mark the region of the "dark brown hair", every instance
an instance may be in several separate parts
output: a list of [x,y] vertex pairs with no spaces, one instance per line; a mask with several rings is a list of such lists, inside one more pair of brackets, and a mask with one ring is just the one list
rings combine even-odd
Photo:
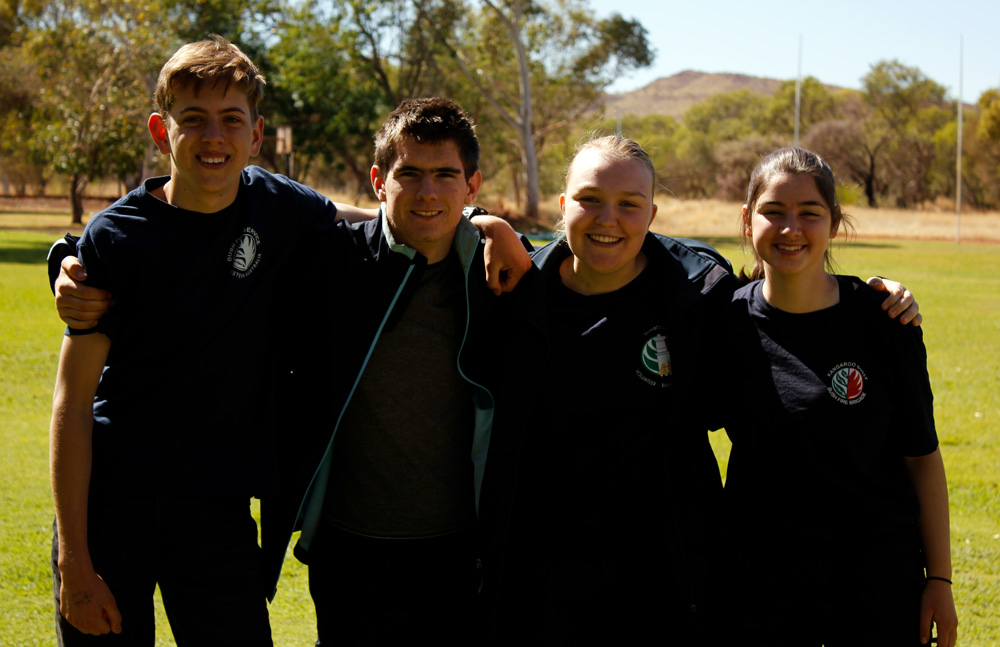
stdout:
[[[850,230],[853,226],[850,217],[843,212],[836,195],[836,180],[830,167],[818,154],[798,147],[787,147],[776,150],[762,159],[751,173],[745,206],[745,214],[742,218],[741,227],[741,246],[744,252],[751,252],[755,260],[754,266],[748,276],[743,268],[740,272],[740,278],[744,280],[756,280],[764,277],[764,269],[761,260],[753,248],[752,240],[747,236],[747,228],[758,200],[773,179],[778,176],[804,174],[812,177],[821,196],[829,208],[831,214],[832,224],[837,224]],[[824,254],[827,271],[832,271],[833,260],[828,246]]]
[[411,138],[417,142],[435,144],[451,141],[456,142],[466,179],[477,172],[480,148],[473,121],[459,105],[450,99],[437,97],[404,100],[387,118],[375,137],[375,148],[374,165],[387,175],[398,155],[398,147],[404,138]]

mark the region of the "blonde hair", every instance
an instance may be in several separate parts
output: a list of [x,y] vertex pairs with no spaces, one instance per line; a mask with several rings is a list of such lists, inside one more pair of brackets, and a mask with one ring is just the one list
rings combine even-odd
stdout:
[[650,171],[652,178],[652,187],[650,198],[654,196],[657,182],[655,168],[649,155],[636,141],[617,135],[608,135],[589,139],[578,147],[575,154],[568,164],[565,171],[564,187],[568,185],[569,177],[574,163],[581,153],[592,150],[600,153],[611,161],[628,160],[638,160]]

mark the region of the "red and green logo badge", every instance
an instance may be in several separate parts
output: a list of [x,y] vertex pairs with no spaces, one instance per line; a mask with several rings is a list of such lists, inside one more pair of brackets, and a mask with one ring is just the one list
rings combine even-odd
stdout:
[[854,362],[846,362],[836,365],[828,374],[829,382],[828,391],[833,398],[842,404],[853,405],[860,403],[866,397],[865,388],[866,376],[863,370]]

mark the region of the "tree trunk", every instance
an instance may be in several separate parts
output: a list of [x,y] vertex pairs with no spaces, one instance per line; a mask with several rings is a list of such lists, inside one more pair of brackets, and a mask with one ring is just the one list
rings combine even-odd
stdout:
[[529,122],[521,131],[523,158],[526,178],[525,197],[525,217],[531,221],[538,223],[539,219],[540,188],[538,159],[534,139]]
[[538,223],[538,211],[540,195],[539,169],[536,143],[534,137],[532,87],[528,53],[521,36],[521,23],[523,8],[522,2],[516,2],[513,7],[514,11],[513,21],[504,17],[515,50],[518,67],[519,88],[520,92],[519,129],[526,180],[525,193],[525,216],[531,221]]
[[868,206],[875,209],[877,206],[875,187],[876,178],[875,171],[875,164],[874,155],[869,155],[869,168],[864,181],[865,194],[868,202]]
[[70,188],[70,195],[72,210],[72,224],[77,225],[82,225],[83,206],[82,201],[82,194],[85,181],[79,174],[72,177]]

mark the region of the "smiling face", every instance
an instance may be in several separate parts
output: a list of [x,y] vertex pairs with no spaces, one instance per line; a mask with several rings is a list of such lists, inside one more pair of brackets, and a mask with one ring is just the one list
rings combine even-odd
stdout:
[[645,258],[641,253],[643,241],[656,212],[656,206],[652,201],[654,179],[648,166],[638,159],[626,158],[613,159],[599,150],[585,149],[578,154],[571,165],[567,180],[566,192],[560,196],[560,208],[563,215],[569,246],[573,253],[572,263],[564,265],[563,280],[570,289],[586,294],[606,293],[622,287],[638,275],[645,266]]
[[481,174],[477,170],[470,178],[466,177],[457,144],[451,140],[432,143],[422,143],[404,135],[396,146],[396,156],[387,172],[374,165],[371,170],[372,185],[380,201],[386,202],[386,216],[391,231],[396,239],[424,255],[429,263],[439,262],[447,256],[465,205],[473,203],[481,183]]
[[783,173],[772,177],[749,212],[746,204],[743,208],[743,219],[746,235],[752,239],[753,249],[764,265],[767,280],[790,277],[820,279],[825,275],[825,260],[829,241],[838,234],[839,218],[835,219],[830,207],[822,196],[813,177],[802,173],[793,174]]
[[161,153],[170,156],[171,178],[163,188],[161,198],[181,208],[202,213],[214,213],[230,205],[236,199],[242,170],[259,151],[263,136],[263,117],[254,118],[246,94],[235,84],[220,82],[215,84],[203,84],[197,92],[192,85],[174,86],[174,101],[166,117],[157,112],[150,116],[148,126],[154,141]]

